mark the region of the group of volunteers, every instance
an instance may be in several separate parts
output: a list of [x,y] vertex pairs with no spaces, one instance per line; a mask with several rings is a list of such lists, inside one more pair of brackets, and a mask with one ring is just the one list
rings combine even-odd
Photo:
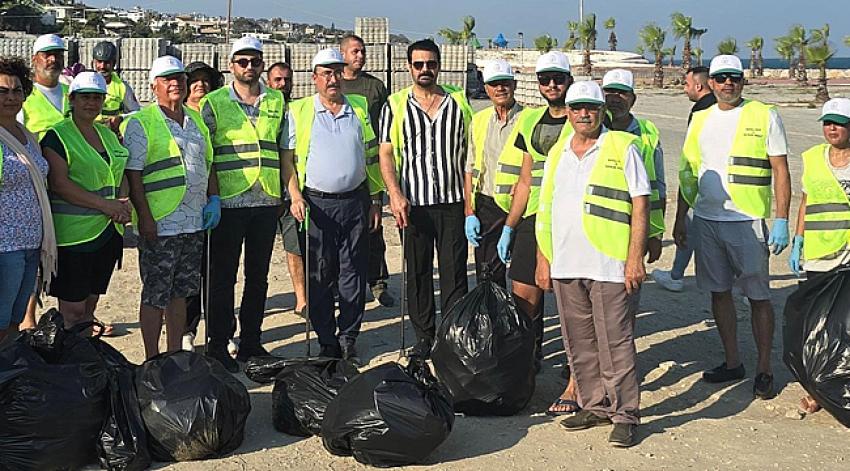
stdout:
[[[166,324],[168,351],[193,348],[202,309],[206,315],[207,354],[233,373],[249,357],[267,354],[261,339],[273,242],[280,231],[296,296],[295,314],[308,317],[324,356],[359,360],[356,348],[369,291],[380,304],[391,307],[381,213],[386,196],[402,238],[407,308],[417,339],[409,355],[428,358],[437,333],[432,262],[436,248],[441,313],[467,294],[467,249],[473,245],[477,278],[507,287],[534,331],[537,370],[542,359],[544,291],[554,291],[568,363],[569,384],[548,410],[568,431],[613,424],[609,441],[620,448],[634,445],[640,414],[634,326],[647,263],[660,258],[668,193],[659,130],[652,122],[631,113],[637,98],[630,70],[608,70],[601,83],[574,80],[566,54],[554,50],[540,56],[534,70],[546,107],[524,108],[515,100],[516,78],[508,61],[492,60],[483,69],[484,89],[493,105],[474,113],[462,88],[439,84],[440,48],[430,40],[415,41],[406,52],[413,85],[391,95],[380,80],[364,72],[366,44],[354,34],[344,37],[339,48],[320,49],[311,62],[315,95],[292,100],[293,70],[286,63],[264,64],[262,42],[249,36],[234,41],[228,60],[233,82],[225,86],[222,74],[203,62],[185,66],[171,55],[155,59],[148,74],[155,101],[142,108],[115,70],[119,51],[109,42],[96,45],[91,72],[79,72],[68,86],[59,82],[66,47],[60,37],[45,34],[36,40],[30,65],[18,58],[0,58],[0,338],[33,323],[35,293],[44,286],[70,325],[96,320],[95,309],[122,257],[124,226],[137,230],[141,284],[140,321],[146,357],[158,355],[162,324]],[[749,299],[758,354],[753,393],[763,399],[774,395],[770,360],[775,316],[770,300],[768,258],[789,246],[788,218],[791,190],[785,131],[775,107],[742,97],[745,74],[737,56],[719,55],[709,65],[687,70],[684,89],[694,104],[681,157],[675,223],[676,256],[672,271],[655,270],[651,276],[664,288],[681,292],[684,271],[694,253],[698,286],[712,293],[712,310],[725,352],[724,362],[702,375],[711,384],[741,379],[746,373],[737,346],[733,285]],[[803,153],[803,194],[790,259],[792,271],[821,272],[850,262],[850,99],[836,98],[825,104],[821,118],[826,142]],[[235,287],[243,256],[244,287],[236,318]],[[817,410],[813,398],[803,398],[805,408]]]

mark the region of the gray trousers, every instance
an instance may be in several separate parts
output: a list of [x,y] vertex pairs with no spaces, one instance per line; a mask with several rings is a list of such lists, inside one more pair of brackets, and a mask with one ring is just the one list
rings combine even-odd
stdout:
[[636,367],[636,350],[634,340],[634,329],[635,315],[634,300],[626,294],[624,283],[599,282],[587,279],[558,279],[552,281],[559,311],[564,344],[569,356],[572,373],[576,381],[578,402],[581,408],[597,415],[610,418],[615,423],[639,424],[639,391]]

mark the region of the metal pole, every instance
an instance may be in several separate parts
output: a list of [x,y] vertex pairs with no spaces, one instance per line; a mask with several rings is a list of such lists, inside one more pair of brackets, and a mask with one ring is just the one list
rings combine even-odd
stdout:
[[399,360],[404,356],[405,346],[405,317],[408,299],[407,292],[407,278],[406,255],[406,228],[402,228],[402,232],[401,236],[402,240],[402,296],[400,312],[400,342],[401,344],[399,352]]
[[228,0],[227,15],[227,23],[226,28],[225,43],[228,44],[230,43],[231,26],[232,8],[232,0]]
[[305,333],[306,357],[309,359],[311,355],[310,335],[311,331],[310,312],[310,299],[309,295],[310,279],[310,263],[309,238],[310,208],[308,202],[305,211],[304,227],[305,245],[305,253],[303,254],[305,263],[305,290],[307,299],[307,303],[304,310],[305,324]]
[[583,19],[584,5],[584,0],[579,0],[579,21],[580,23]]
[[523,32],[518,32],[518,34],[520,42],[520,69],[521,71],[524,66],[524,37]]
[[205,269],[204,290],[202,310],[202,314],[204,322],[204,337],[203,348],[205,354],[208,351],[209,325],[209,317],[208,310],[209,308],[211,276],[211,229],[206,230],[206,252],[205,257],[206,265]]

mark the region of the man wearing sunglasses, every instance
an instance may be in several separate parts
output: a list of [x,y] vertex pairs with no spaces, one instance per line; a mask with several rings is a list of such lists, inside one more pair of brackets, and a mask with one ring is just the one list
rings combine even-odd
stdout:
[[602,90],[594,81],[581,81],[571,86],[566,97],[569,120],[575,131],[567,138],[554,146],[545,164],[536,220],[537,255],[536,280],[541,288],[555,290],[565,348],[569,354],[580,411],[560,422],[565,429],[572,431],[615,424],[608,441],[617,448],[635,445],[635,430],[639,420],[639,395],[634,338],[635,311],[630,308],[630,297],[637,293],[645,276],[643,261],[648,231],[650,185],[640,148],[640,139],[630,133],[606,130],[602,124],[606,109]]
[[243,37],[234,42],[231,51],[230,69],[235,79],[231,85],[205,95],[201,103],[202,116],[210,132],[214,154],[214,167],[218,177],[221,202],[221,221],[211,235],[211,266],[208,355],[220,361],[231,372],[237,372],[240,366],[228,354],[227,345],[235,332],[234,309],[234,291],[243,244],[245,248],[245,284],[239,314],[241,342],[236,360],[245,361],[252,356],[267,354],[261,343],[261,328],[268,285],[267,276],[279,217],[282,211],[282,181],[280,169],[280,158],[286,148],[284,118],[285,102],[282,94],[261,84],[260,79],[264,67],[262,43],[254,37]]
[[[739,57],[719,54],[710,63],[710,84],[718,104],[694,114],[685,140],[680,167],[680,190],[675,227],[673,233],[677,246],[684,248],[690,238],[696,254],[696,274],[698,286],[712,293],[712,311],[725,352],[725,360],[719,367],[703,372],[703,379],[711,384],[739,380],[745,376],[745,369],[739,356],[736,337],[737,317],[732,294],[732,286],[738,286],[749,300],[758,355],[753,392],[756,397],[766,399],[773,396],[773,379],[770,360],[774,327],[774,314],[770,299],[768,259],[771,251],[776,256],[789,244],[788,217],[791,189],[787,158],[788,148],[783,123],[774,107],[753,100],[743,99],[743,70]],[[770,215],[774,193],[776,200],[773,225],[769,232],[765,221]],[[693,220],[689,229],[685,224],[688,208],[693,208]]]
[[407,291],[410,317],[419,342],[409,354],[425,358],[429,357],[436,330],[433,279],[433,258],[436,245],[440,278],[441,313],[444,313],[468,291],[466,271],[467,241],[464,235],[464,165],[467,153],[468,130],[472,112],[462,88],[437,84],[440,67],[440,49],[432,40],[419,40],[408,46],[407,58],[414,85],[391,95],[382,111],[380,131],[380,166],[394,216],[405,240],[404,255],[408,276]]

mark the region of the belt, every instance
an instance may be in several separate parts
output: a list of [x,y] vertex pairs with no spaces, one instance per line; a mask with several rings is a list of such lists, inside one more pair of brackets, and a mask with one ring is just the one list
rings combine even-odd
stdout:
[[350,191],[339,193],[329,193],[305,187],[302,193],[314,197],[325,199],[347,199],[362,195],[362,191],[366,191],[365,183],[359,186],[355,189]]

